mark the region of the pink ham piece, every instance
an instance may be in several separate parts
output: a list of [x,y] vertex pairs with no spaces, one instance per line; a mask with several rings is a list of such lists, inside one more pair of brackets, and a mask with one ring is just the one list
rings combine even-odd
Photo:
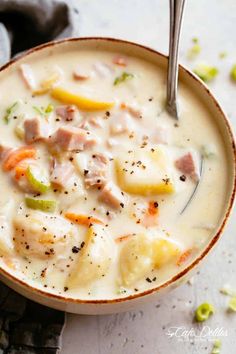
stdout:
[[84,171],[84,179],[86,188],[95,187],[99,187],[103,186],[106,182],[107,181],[108,167],[109,161],[107,157],[103,154],[99,153],[92,155],[92,159],[90,160],[88,165],[88,169]]
[[68,182],[69,179],[74,175],[75,171],[73,165],[69,162],[59,163],[54,159],[53,161],[51,173],[50,178],[51,183],[55,185],[60,188],[62,188],[66,186]]
[[56,108],[56,115],[66,122],[69,122],[75,120],[77,111],[75,106],[71,105],[64,105]]
[[8,147],[1,144],[0,145],[0,160],[5,160],[5,159],[12,150],[13,152],[13,148]]
[[186,175],[188,175],[193,179],[198,179],[198,177],[196,171],[196,167],[191,153],[188,153],[183,156],[175,161],[175,167],[182,173]]
[[125,67],[126,65],[127,67],[127,58],[124,58],[126,57],[120,55],[116,55],[113,59],[113,63],[117,65]]
[[65,126],[61,126],[54,134],[49,141],[50,143],[55,144],[61,148],[62,150],[69,151],[81,151],[96,144],[97,142],[96,137],[90,132],[80,128],[74,127]]
[[82,81],[89,79],[89,75],[79,68],[76,68],[73,73],[73,77],[75,80]]
[[20,72],[24,82],[27,88],[31,90],[34,90],[36,86],[34,75],[32,70],[30,66],[31,65],[25,64],[21,64],[20,67]]
[[101,191],[99,198],[99,200],[107,204],[111,207],[114,208],[124,207],[124,205],[125,199],[123,194],[119,188],[112,182],[107,182],[109,183],[106,183]]
[[42,140],[47,139],[50,133],[49,128],[49,126],[47,122],[43,122],[38,118],[31,118],[33,119],[28,119],[24,121],[25,139],[26,143],[29,144]]

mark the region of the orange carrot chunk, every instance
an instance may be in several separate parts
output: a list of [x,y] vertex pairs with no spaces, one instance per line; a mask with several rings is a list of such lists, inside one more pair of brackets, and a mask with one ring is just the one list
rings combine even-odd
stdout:
[[35,148],[29,146],[25,146],[15,150],[9,154],[3,164],[3,170],[5,171],[9,171],[16,167],[17,164],[21,161],[27,158],[35,158],[36,156],[36,152]]
[[79,225],[89,226],[89,225],[94,223],[95,224],[99,224],[103,225],[104,223],[103,221],[99,219],[92,216],[85,215],[81,214],[69,213],[65,213],[65,217],[71,221]]
[[192,249],[188,249],[182,253],[178,259],[176,263],[177,266],[181,266],[182,264],[186,262],[191,255],[192,253]]

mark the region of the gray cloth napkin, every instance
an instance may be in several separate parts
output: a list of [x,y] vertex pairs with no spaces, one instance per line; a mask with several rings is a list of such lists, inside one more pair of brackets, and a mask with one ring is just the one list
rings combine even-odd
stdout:
[[[48,41],[55,39],[74,36],[78,35],[78,30],[79,22],[77,4],[72,0],[0,0],[0,66],[4,64],[12,57],[30,48]],[[0,282],[0,354],[55,354],[59,352],[61,345],[61,334],[63,329],[65,318],[65,313],[47,308],[31,301],[16,293]]]
[[78,3],[74,0],[0,0],[0,66],[9,60],[11,56],[14,56],[18,53],[45,42],[55,39],[77,36],[79,31],[79,12],[77,6]]

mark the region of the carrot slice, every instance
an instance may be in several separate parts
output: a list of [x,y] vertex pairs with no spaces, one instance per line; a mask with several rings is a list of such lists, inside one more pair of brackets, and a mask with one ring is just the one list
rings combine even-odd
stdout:
[[186,262],[191,255],[192,253],[192,249],[188,249],[182,253],[178,259],[176,263],[177,266],[181,266],[182,264]]
[[25,176],[27,168],[27,166],[16,166],[15,171],[15,179],[18,180],[22,177]]
[[21,161],[27,158],[35,158],[36,154],[36,150],[32,147],[28,146],[25,146],[15,150],[9,154],[3,164],[3,170],[5,171],[9,171],[16,167],[17,164]]
[[88,226],[91,224],[96,223],[94,224],[99,224],[103,225],[104,223],[103,221],[99,219],[92,216],[85,215],[81,214],[77,214],[71,213],[67,212],[69,213],[65,213],[65,217],[71,221],[77,224],[81,225]]
[[157,215],[158,213],[158,206],[157,202],[153,201],[149,201],[148,208],[148,214],[151,215]]

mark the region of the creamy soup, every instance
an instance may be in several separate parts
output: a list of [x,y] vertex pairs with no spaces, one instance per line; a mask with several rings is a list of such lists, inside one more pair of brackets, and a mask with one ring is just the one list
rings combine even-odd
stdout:
[[61,295],[84,299],[106,299],[125,296],[157,286],[174,276],[190,263],[207,244],[217,228],[223,212],[227,185],[227,161],[222,138],[208,110],[189,88],[181,84],[179,92],[180,120],[176,121],[167,114],[164,107],[166,74],[163,69],[141,59],[112,52],[72,49],[65,52],[50,53],[45,57],[21,61],[6,75],[2,75],[0,83],[0,163],[1,195],[0,218],[0,261],[2,266],[33,286]]

